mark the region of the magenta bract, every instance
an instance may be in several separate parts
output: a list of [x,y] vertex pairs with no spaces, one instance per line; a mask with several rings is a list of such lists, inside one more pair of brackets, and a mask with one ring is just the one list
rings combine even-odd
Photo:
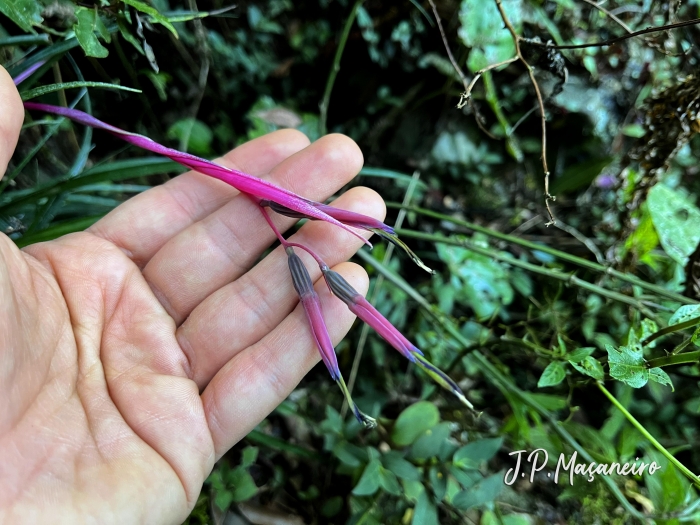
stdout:
[[[267,181],[239,171],[222,166],[202,158],[164,146],[145,136],[128,132],[103,122],[80,110],[25,101],[24,105],[27,110],[38,110],[67,117],[82,124],[107,131],[132,144],[152,152],[163,155],[189,168],[226,182],[240,191],[254,197],[258,202],[265,200],[277,203],[298,213],[305,217],[326,221],[342,228],[360,239],[366,244],[372,246],[368,241],[339,221],[318,209],[316,203]],[[369,221],[374,220],[368,217]]]

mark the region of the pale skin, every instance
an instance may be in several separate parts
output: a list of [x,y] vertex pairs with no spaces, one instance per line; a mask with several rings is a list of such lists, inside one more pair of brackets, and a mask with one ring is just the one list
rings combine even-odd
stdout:
[[[228,185],[192,171],[130,199],[86,231],[19,250],[8,237],[0,233],[0,523],[180,523],[186,518],[215,462],[280,403],[320,358],[291,282],[285,253],[279,248],[256,264],[258,257],[275,239],[256,206]],[[329,135],[311,144],[302,133],[284,129],[244,144],[218,160],[223,164],[269,180],[309,198],[322,201],[351,179],[359,170],[364,159],[356,144],[344,135]],[[361,241],[329,224],[309,221],[291,238],[310,247],[361,292],[367,289],[367,275],[361,267],[344,261],[358,249]],[[0,174],[4,173],[15,146],[24,114],[19,95],[7,73],[0,67]],[[315,262],[298,251],[316,284],[331,337],[337,345],[355,320],[344,304],[330,296]],[[382,199],[370,189],[354,188],[333,204],[381,219],[385,211]],[[295,221],[277,216],[274,221],[283,230]]]

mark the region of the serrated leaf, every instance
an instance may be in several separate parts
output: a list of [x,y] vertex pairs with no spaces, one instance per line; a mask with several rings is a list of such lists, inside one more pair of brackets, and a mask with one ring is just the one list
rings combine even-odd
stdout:
[[95,10],[79,7],[75,11],[75,15],[77,19],[76,23],[73,27],[77,39],[87,56],[98,58],[104,58],[108,56],[108,50],[100,43],[98,38],[95,33],[97,26],[97,18]]
[[610,345],[606,345],[606,349],[608,353],[608,361],[610,369],[610,374],[613,378],[623,382],[635,388],[641,388],[648,382],[649,376],[649,371],[645,366],[645,362],[643,356],[642,351],[629,346],[621,346],[619,350]]
[[572,361],[569,362],[574,369],[585,375],[587,375],[598,381],[602,381],[604,378],[604,371],[602,366],[598,360],[590,356],[586,356],[579,364]]
[[649,379],[658,383],[669,386],[671,387],[673,392],[675,390],[671,380],[667,373],[663,369],[656,367],[649,370]]
[[564,367],[560,361],[552,361],[544,370],[538,382],[538,387],[541,388],[550,386],[554,386],[562,382],[566,376],[566,372]]
[[25,32],[36,34],[32,26],[41,24],[43,20],[41,16],[41,4],[35,0],[2,0],[0,3],[0,12],[9,18]]
[[153,22],[159,23],[165,27],[177,38],[179,38],[176,29],[164,15],[151,6],[138,0],[122,0],[122,2],[133,7],[139,11],[150,16]]
[[399,446],[406,446],[411,444],[421,435],[427,430],[438,424],[440,417],[438,409],[431,403],[427,401],[421,401],[406,408],[398,417],[392,431],[392,440]]

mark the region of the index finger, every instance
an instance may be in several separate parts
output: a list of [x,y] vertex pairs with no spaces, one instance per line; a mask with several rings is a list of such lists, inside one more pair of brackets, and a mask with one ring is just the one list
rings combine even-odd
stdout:
[[0,115],[3,115],[0,119],[0,178],[1,180],[6,170],[7,166],[16,146],[24,116],[22,101],[12,79],[5,69],[0,65]]

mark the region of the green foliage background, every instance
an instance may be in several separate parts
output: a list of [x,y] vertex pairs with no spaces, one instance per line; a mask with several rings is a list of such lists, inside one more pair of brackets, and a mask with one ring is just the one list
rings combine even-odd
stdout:
[[[0,61],[15,76],[41,58],[49,61],[21,85],[23,97],[76,106],[110,123],[199,155],[210,156],[281,127],[297,127],[314,140],[326,131],[346,133],[361,145],[367,164],[354,183],[375,187],[389,202],[389,225],[401,217],[401,235],[437,273],[431,278],[382,245],[357,256],[371,274],[373,304],[459,383],[480,412],[471,414],[412,367],[407,367],[378,337],[357,327],[337,348],[342,369],[350,370],[361,353],[354,397],[363,410],[380,420],[377,431],[365,432],[341,410],[341,398],[323,370],[315,370],[273,414],[221,460],[207,482],[188,523],[213,523],[227,513],[275,512],[310,523],[478,523],[482,524],[700,522],[699,472],[700,357],[698,296],[683,284],[691,275],[699,241],[697,112],[690,120],[690,132],[653,180],[649,166],[630,154],[648,145],[654,116],[648,101],[685,81],[692,87],[699,57],[696,26],[627,40],[617,45],[547,53],[538,46],[521,44],[545,97],[554,212],[561,227],[545,227],[540,129],[536,99],[525,69],[519,62],[484,73],[471,97],[491,137],[478,127],[471,107],[455,108],[464,89],[447,56],[429,2],[336,1],[328,0],[239,2],[233,9],[220,1],[110,0],[91,2],[0,0]],[[85,228],[125,199],[181,172],[176,164],[123,146],[115,139],[60,119],[27,117],[18,150],[0,186],[0,229],[22,246]],[[637,30],[700,16],[698,3],[610,1],[603,10],[573,0],[502,0],[503,7],[519,36],[562,44],[596,42],[626,33],[608,14]],[[454,58],[470,79],[476,70],[514,56],[515,46],[492,0],[436,1]],[[588,462],[656,461],[662,468],[654,474],[600,477],[556,484],[543,473],[506,486],[505,472],[516,465],[512,451],[547,449],[552,471],[560,453]],[[335,62],[340,66],[334,84],[327,81]],[[640,203],[632,197],[649,185]]]

